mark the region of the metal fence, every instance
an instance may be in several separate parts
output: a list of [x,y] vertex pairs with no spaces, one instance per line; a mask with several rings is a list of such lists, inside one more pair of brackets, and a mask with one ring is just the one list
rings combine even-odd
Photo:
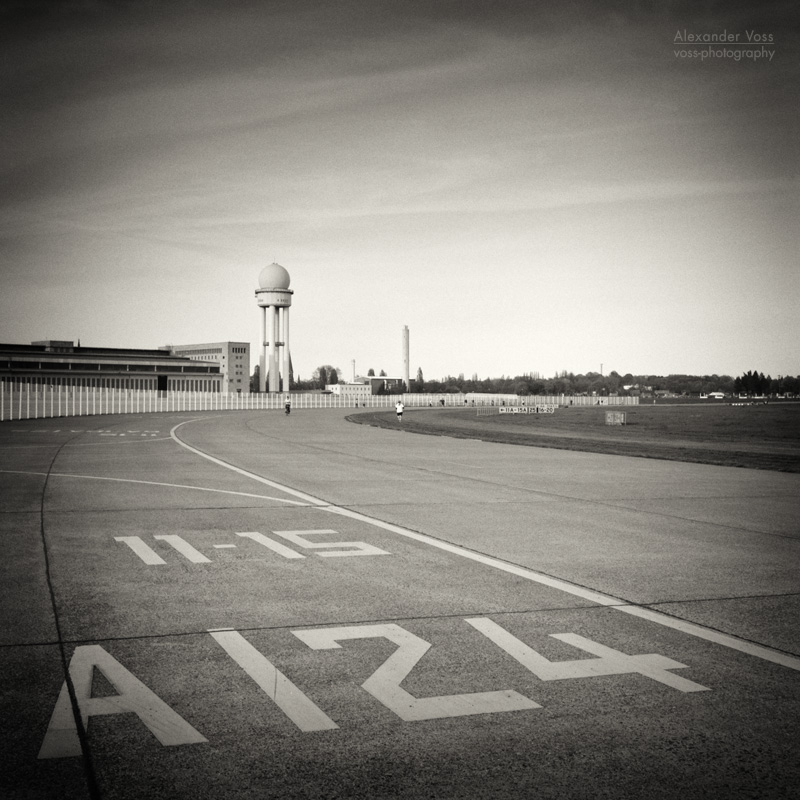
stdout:
[[468,393],[455,396],[460,398],[460,405],[487,406],[544,406],[548,405],[561,406],[628,406],[639,405],[639,396],[619,396],[613,395],[607,396],[585,395],[535,395],[521,396],[510,394],[492,394]]
[[[145,390],[129,390],[94,387],[44,386],[33,384],[15,384],[3,381],[0,385],[0,420],[72,417],[112,414],[133,414],[190,411],[223,411],[283,409],[287,394],[256,393],[238,394]],[[346,395],[291,392],[289,396],[293,409],[342,408],[392,408],[399,399],[408,407],[435,407],[514,406],[528,404],[595,405],[601,400],[603,405],[638,405],[638,398],[620,397],[601,398],[560,396],[554,397],[520,397],[512,395],[464,394],[432,394],[372,395],[355,399]]]

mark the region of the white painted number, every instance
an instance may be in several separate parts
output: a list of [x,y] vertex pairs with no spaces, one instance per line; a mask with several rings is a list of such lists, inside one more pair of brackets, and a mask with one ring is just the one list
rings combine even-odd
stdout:
[[[146,565],[163,565],[167,562],[138,536],[121,536],[114,537],[115,541],[125,543]],[[176,535],[155,535],[154,539],[165,541],[192,563],[210,563],[210,560],[182,538]]]
[[657,654],[628,655],[573,633],[550,634],[554,638],[597,656],[597,658],[557,662],[552,662],[532,649],[503,628],[487,618],[470,618],[465,621],[482,633],[543,681],[584,678],[606,675],[637,673],[683,692],[708,691],[706,687],[674,674],[667,670],[686,668],[687,665]]
[[154,535],[155,540],[162,540],[168,543],[176,550],[188,559],[191,563],[210,563],[210,559],[206,557],[181,537],[177,535]]
[[[285,531],[272,531],[276,534],[292,542],[300,547],[308,549],[327,549],[327,552],[319,552],[318,555],[322,557],[337,557],[360,556],[389,554],[388,552],[377,547],[360,541],[338,542],[316,542],[305,538],[309,535],[336,534],[336,530],[322,529],[313,530]],[[343,550],[331,550],[331,548],[346,547],[351,549]]]
[[[323,557],[339,557],[385,555],[391,554],[373,545],[359,541],[340,541],[332,542],[316,541],[306,538],[311,535],[323,535],[336,534],[337,531],[326,529],[292,531],[274,531],[276,535],[291,542],[300,548],[318,551],[316,555]],[[166,561],[138,536],[116,536],[114,540],[126,544],[146,565],[166,565]],[[287,559],[304,559],[306,556],[259,532],[237,532],[236,536],[249,539]],[[192,563],[211,563],[211,560],[180,536],[173,535],[154,535],[155,540],[164,541]],[[234,549],[237,545],[229,544],[213,544],[214,549]]]
[[146,564],[151,565],[163,565],[167,563],[138,536],[122,536],[120,537],[114,537],[115,541],[122,542],[128,546]]
[[[398,646],[391,655],[361,686],[405,722],[541,708],[537,703],[513,690],[493,691],[417,698],[400,686],[432,645],[395,623],[380,624],[291,631],[299,639],[314,650],[339,649],[341,640],[385,638]],[[99,645],[77,646],[70,662],[69,672],[84,727],[92,716],[134,712],[160,743],[167,746],[207,742],[205,738]],[[596,657],[551,662],[490,619],[479,617],[465,620],[541,680],[548,681],[637,673],[682,692],[709,691],[706,687],[670,672],[687,666],[659,654],[628,655],[574,633],[550,634],[555,638]],[[209,630],[212,637],[303,733],[338,729],[338,725],[236,630]],[[45,759],[82,755],[81,748],[66,681],[59,694],[38,758]],[[91,697],[94,668],[99,669],[118,693],[109,697]],[[123,541],[138,537],[119,537]]]
[[475,693],[423,698],[416,698],[399,686],[430,647],[428,642],[395,624],[384,624],[295,631],[291,632],[314,650],[340,648],[338,641],[343,639],[386,638],[398,645],[398,649],[362,685],[367,692],[405,721],[415,721],[467,715],[533,709],[541,706],[512,690]]
[[248,538],[279,554],[288,559],[301,559],[306,557],[280,543],[270,539],[259,532],[241,532],[236,534],[238,536]]
[[210,631],[212,636],[299,729],[304,732],[336,729],[338,726],[264,656],[237,632],[232,631]]

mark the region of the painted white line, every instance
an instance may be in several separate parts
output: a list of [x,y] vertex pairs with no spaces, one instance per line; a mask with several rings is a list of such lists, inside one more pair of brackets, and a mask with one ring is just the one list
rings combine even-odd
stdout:
[[325,511],[350,518],[397,534],[497,569],[566,592],[602,606],[616,606],[626,601],[583,587],[513,564],[443,541],[431,537],[342,507],[327,505],[319,508]]
[[310,505],[317,506],[327,506],[326,502],[307,494],[262,477],[203,452],[180,440],[176,434],[177,429],[186,424],[197,420],[186,420],[173,427],[170,432],[170,436],[176,443],[199,456],[230,470],[295,497]]
[[800,670],[800,658],[760,645],[746,641],[701,625],[670,616],[646,607],[627,605],[623,605],[616,609],[627,614],[645,619],[702,639],[793,669]]
[[749,655],[800,671],[800,658],[714,630],[698,624],[686,622],[644,607],[630,605],[627,601],[488,556],[431,537],[348,509],[330,504],[320,499],[270,480],[264,478],[209,455],[181,441],[176,434],[177,428],[195,420],[188,420],[177,425],[171,430],[170,435],[176,443],[205,459],[252,479],[304,500],[308,504],[320,510],[346,517],[380,528],[502,571],[536,582],[609,608],[624,612]]
[[[239,496],[286,503],[298,506],[304,506],[308,504],[283,498],[243,492],[161,482],[100,476],[82,475],[51,472],[49,477],[55,477],[118,482],[183,489]],[[40,472],[13,470],[0,470],[0,474],[15,474],[45,476],[49,473]]]

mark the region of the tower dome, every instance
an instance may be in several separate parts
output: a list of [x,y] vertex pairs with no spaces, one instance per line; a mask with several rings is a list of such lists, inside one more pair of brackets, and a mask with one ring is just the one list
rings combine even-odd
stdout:
[[288,289],[290,284],[290,276],[287,270],[283,267],[275,262],[262,268],[259,277],[259,285],[261,289]]

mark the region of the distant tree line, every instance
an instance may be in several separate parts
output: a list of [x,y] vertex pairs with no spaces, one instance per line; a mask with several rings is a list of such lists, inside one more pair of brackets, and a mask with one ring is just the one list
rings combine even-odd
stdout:
[[775,380],[770,376],[765,376],[763,372],[753,371],[748,371],[734,380],[734,391],[738,394],[758,395],[787,394],[800,394],[800,377],[780,376]]
[[[672,374],[668,376],[621,374],[614,370],[605,375],[598,372],[579,374],[563,371],[548,379],[534,372],[496,378],[479,378],[476,373],[466,379],[463,373],[456,376],[449,375],[440,380],[426,380],[420,367],[407,390],[414,393],[485,393],[526,395],[574,395],[595,393],[599,395],[649,395],[659,391],[677,395],[696,395],[719,391],[729,394],[767,395],[784,394],[800,395],[800,376],[780,376],[776,379],[757,371],[749,371],[735,378],[727,375],[702,375]],[[328,364],[315,369],[310,379],[304,380],[297,376],[291,383],[292,390],[301,391],[324,390],[327,385],[337,384],[342,380],[341,370]],[[258,369],[256,365],[253,383],[257,388]],[[369,368],[367,376],[375,376],[375,369]],[[385,377],[386,373],[382,368],[378,375]]]
[[545,378],[536,373],[480,379],[476,374],[466,379],[463,373],[456,377],[448,376],[441,380],[423,380],[419,369],[416,380],[411,381],[410,392],[453,393],[503,393],[519,395],[575,395],[582,394],[613,395],[637,395],[667,392],[677,395],[696,395],[719,391],[729,394],[800,394],[800,376],[773,379],[760,373],[747,373],[737,378],[718,374],[700,376],[673,374],[667,376],[620,374],[614,370],[606,375],[597,372],[579,374],[563,371],[550,378]]

